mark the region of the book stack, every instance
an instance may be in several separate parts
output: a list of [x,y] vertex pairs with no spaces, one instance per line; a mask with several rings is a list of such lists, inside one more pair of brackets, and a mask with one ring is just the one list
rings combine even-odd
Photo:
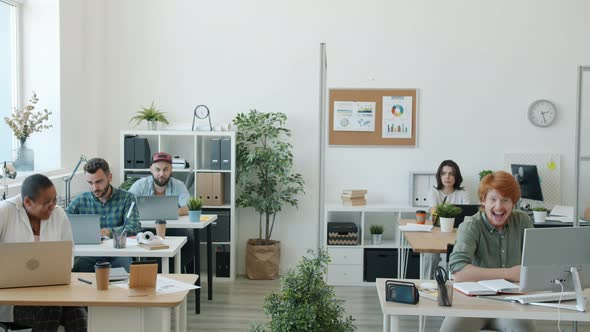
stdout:
[[357,206],[366,205],[367,201],[365,195],[367,194],[367,190],[359,189],[352,189],[348,190],[343,190],[341,196],[342,201],[344,206]]

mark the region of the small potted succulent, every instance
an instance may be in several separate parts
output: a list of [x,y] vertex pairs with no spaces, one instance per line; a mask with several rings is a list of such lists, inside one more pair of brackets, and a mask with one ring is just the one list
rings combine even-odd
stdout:
[[370,232],[372,236],[372,239],[373,245],[377,245],[381,244],[382,236],[382,235],[384,231],[384,226],[380,224],[374,224],[370,226]]
[[533,210],[534,222],[537,223],[542,223],[546,221],[546,218],[548,210],[544,207],[534,207]]
[[461,214],[462,210],[461,208],[452,204],[444,203],[436,206],[436,214],[438,215],[440,222],[441,232],[452,232],[453,230],[454,222],[455,218]]
[[168,119],[166,118],[165,113],[161,111],[156,107],[154,102],[152,101],[150,107],[141,106],[141,111],[136,112],[136,115],[130,119],[130,124],[134,122],[134,127],[138,126],[142,121],[146,121],[148,124],[148,130],[157,130],[158,126],[158,122],[168,125],[169,123]]
[[200,198],[196,197],[190,197],[188,201],[189,219],[190,222],[200,222],[201,211],[202,207],[202,201]]

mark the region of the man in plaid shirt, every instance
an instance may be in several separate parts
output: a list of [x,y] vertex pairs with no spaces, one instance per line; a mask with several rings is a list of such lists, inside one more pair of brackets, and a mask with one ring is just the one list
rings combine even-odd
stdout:
[[[109,165],[103,158],[93,158],[88,161],[84,167],[86,180],[90,187],[91,192],[86,192],[81,194],[74,199],[67,209],[67,214],[96,214],[100,216],[101,236],[112,236],[113,232],[121,233],[127,213],[135,199],[134,195],[123,190],[111,186],[112,176]],[[94,272],[94,265],[98,262],[110,262],[112,267],[123,267],[129,272],[131,257],[77,257],[74,266],[74,271],[81,272]],[[128,235],[133,235],[140,231],[139,214],[135,204],[125,227]]]

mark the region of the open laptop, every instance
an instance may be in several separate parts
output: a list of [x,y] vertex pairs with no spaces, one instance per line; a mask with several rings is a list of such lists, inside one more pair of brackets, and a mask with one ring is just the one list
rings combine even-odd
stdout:
[[461,214],[457,217],[455,218],[454,227],[455,228],[459,227],[460,224],[464,221],[465,217],[470,217],[478,213],[480,208],[481,208],[481,204],[458,204],[460,205],[455,205],[461,208],[462,210]]
[[2,271],[0,274],[0,288],[6,288],[40,286],[69,284],[71,279],[72,257],[72,241],[55,241],[52,242],[4,243],[0,245],[0,264]]
[[140,220],[178,220],[178,196],[137,196],[137,200]]
[[70,221],[73,235],[74,243],[78,245],[79,244],[101,244],[100,225],[100,216],[93,214],[69,214],[68,217]]

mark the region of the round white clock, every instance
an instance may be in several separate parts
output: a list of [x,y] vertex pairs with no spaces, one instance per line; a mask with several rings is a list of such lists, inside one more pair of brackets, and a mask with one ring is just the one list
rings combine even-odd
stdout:
[[534,125],[540,127],[547,127],[551,125],[555,121],[557,114],[557,109],[554,103],[548,100],[541,99],[535,101],[529,106],[528,115],[529,121]]

